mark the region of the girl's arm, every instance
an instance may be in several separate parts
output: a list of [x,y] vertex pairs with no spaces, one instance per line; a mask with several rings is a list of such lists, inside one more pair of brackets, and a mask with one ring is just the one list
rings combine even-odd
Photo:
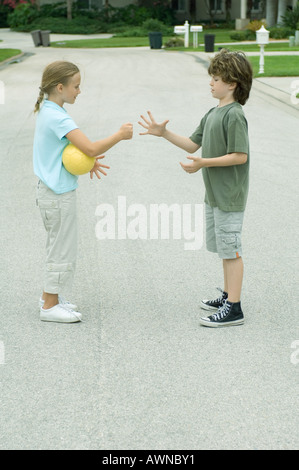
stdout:
[[165,138],[167,140],[171,143],[184,150],[188,153],[194,153],[201,147],[196,144],[188,137],[180,136],[166,129],[166,125],[170,122],[167,120],[160,124],[155,121],[150,111],[148,111],[149,120],[142,116],[141,117],[143,121],[139,121],[139,124],[147,130],[147,132],[140,133],[140,135],[152,135]]
[[90,157],[95,157],[102,154],[106,152],[118,143],[123,140],[128,140],[132,138],[133,134],[133,126],[130,122],[126,124],[122,125],[119,131],[108,137],[94,142],[90,141],[88,137],[79,129],[71,130],[66,136],[69,141],[83,152]]

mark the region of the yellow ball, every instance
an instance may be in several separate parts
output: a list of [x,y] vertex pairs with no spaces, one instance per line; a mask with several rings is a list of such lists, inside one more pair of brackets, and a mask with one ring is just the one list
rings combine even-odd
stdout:
[[90,157],[85,154],[72,144],[66,146],[63,152],[62,157],[63,164],[68,172],[74,175],[82,175],[87,173],[91,171],[94,166],[96,159],[95,157]]

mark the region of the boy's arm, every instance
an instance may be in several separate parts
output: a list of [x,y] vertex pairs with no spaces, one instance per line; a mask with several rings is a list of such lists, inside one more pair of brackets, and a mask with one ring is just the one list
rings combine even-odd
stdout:
[[247,162],[248,155],[244,153],[240,153],[236,152],[237,153],[231,153],[223,156],[212,158],[191,157],[187,157],[187,159],[191,160],[191,163],[186,164],[181,162],[180,163],[183,169],[188,173],[194,173],[205,167],[224,167],[228,166],[241,165]]
[[139,121],[139,124],[147,130],[147,132],[140,133],[140,135],[153,135],[158,137],[162,137],[167,140],[171,143],[184,150],[189,153],[194,153],[201,147],[194,143],[190,138],[178,135],[166,129],[166,125],[168,124],[169,120],[165,120],[162,124],[158,124],[153,117],[150,111],[148,111],[149,120],[141,115],[141,119],[145,122]]
[[119,142],[123,140],[128,140],[132,138],[133,134],[133,128],[132,124],[128,123],[122,126],[117,132],[110,136],[106,138],[99,140],[95,142],[90,141],[88,137],[79,129],[71,130],[66,136],[69,141],[83,152],[90,157],[95,157],[104,153],[110,149]]
[[226,155],[214,158],[205,158],[203,164],[204,167],[221,167],[228,166],[241,165],[246,163],[248,155],[245,153],[234,152]]

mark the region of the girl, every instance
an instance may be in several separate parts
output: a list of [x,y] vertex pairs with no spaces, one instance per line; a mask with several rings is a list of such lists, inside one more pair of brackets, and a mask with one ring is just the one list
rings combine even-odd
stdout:
[[48,235],[46,247],[46,264],[44,286],[44,291],[40,301],[40,320],[45,321],[72,323],[81,321],[83,315],[77,311],[77,306],[63,299],[59,294],[70,282],[73,278],[76,263],[77,241],[76,201],[76,189],[78,185],[78,177],[71,174],[65,169],[62,163],[62,153],[69,141],[90,157],[97,157],[96,162],[90,173],[92,179],[94,174],[100,180],[100,174],[106,175],[105,169],[110,168],[100,163],[104,156],[100,156],[122,140],[130,140],[133,135],[133,127],[131,123],[124,124],[118,131],[109,137],[93,142],[81,131],[63,107],[64,103],[73,104],[80,93],[80,72],[77,66],[67,61],[57,61],[47,66],[43,73],[39,96],[35,106],[35,112],[38,112],[34,140],[33,156],[35,173],[39,179],[37,193],[37,203],[40,209],[44,225]]

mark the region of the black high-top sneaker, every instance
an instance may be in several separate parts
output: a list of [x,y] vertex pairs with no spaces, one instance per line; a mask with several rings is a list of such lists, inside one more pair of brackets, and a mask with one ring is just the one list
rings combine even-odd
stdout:
[[205,310],[212,311],[216,311],[221,307],[222,307],[227,299],[228,295],[226,292],[222,291],[222,289],[218,288],[217,288],[221,293],[222,295],[218,298],[215,300],[202,300],[200,304],[200,307]]
[[218,328],[216,327],[235,326],[244,324],[244,316],[241,307],[241,302],[233,303],[226,301],[224,305],[218,309],[217,313],[214,314],[208,317],[202,317],[200,320],[200,324],[204,326]]

